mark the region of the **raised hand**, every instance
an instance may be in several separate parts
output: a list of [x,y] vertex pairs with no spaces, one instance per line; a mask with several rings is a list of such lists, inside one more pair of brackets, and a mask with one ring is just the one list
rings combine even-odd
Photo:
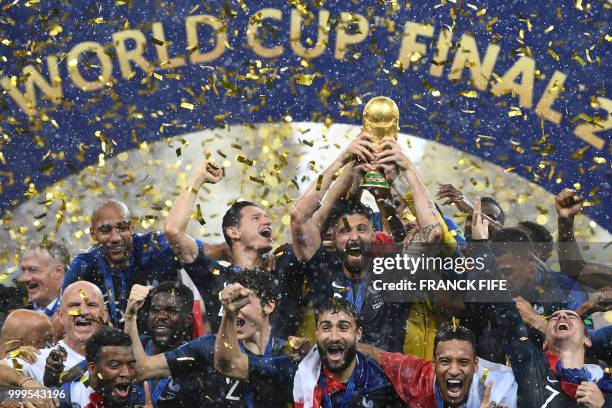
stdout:
[[390,165],[397,166],[398,169],[404,171],[414,167],[413,163],[410,160],[405,154],[395,139],[389,138],[385,138],[379,148],[380,149],[376,155],[376,164],[384,169],[385,169],[384,165]]
[[461,191],[456,188],[451,184],[441,184],[435,199],[440,200],[447,200],[441,204],[444,205],[449,205],[454,204],[460,212],[467,213],[471,213],[473,209],[473,205]]
[[481,204],[480,197],[476,197],[474,204],[474,208],[472,216],[471,228],[473,240],[489,240],[489,232],[488,228],[489,224],[489,220],[483,217],[481,211]]
[[67,352],[62,346],[58,346],[57,349],[52,350],[49,354],[46,360],[45,370],[43,377],[44,385],[49,387],[52,386],[60,386],[60,379],[61,375],[64,370],[64,363],[67,358]]
[[223,169],[216,165],[213,161],[209,160],[203,160],[200,164],[196,169],[192,177],[192,181],[190,184],[192,188],[199,189],[203,184],[207,183],[211,184],[215,184],[224,178],[224,174]]
[[372,138],[370,134],[362,132],[354,139],[340,155],[339,159],[342,163],[346,163],[352,160],[356,159],[359,161],[366,163],[373,162],[375,158],[374,154],[378,149],[372,142]]
[[250,302],[250,298],[254,293],[252,290],[248,289],[237,283],[226,285],[219,297],[226,312],[236,313]]
[[583,197],[579,195],[576,191],[569,189],[565,189],[555,197],[555,204],[556,208],[559,218],[573,218],[581,209],[584,201]]
[[133,318],[144,303],[152,287],[135,284],[132,288],[130,294],[127,304],[125,315],[126,319]]
[[605,312],[612,309],[612,287],[609,286],[598,289],[592,296],[589,302],[591,305],[592,312]]

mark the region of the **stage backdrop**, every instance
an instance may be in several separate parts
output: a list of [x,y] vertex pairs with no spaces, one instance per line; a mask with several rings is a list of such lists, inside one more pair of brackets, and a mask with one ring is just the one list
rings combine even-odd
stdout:
[[[563,2],[499,1],[299,1],[135,1],[131,0],[66,2],[0,1],[0,181],[3,222],[12,239],[29,228],[22,219],[13,224],[11,208],[26,200],[35,199],[34,230],[50,224],[57,233],[75,205],[74,192],[59,189],[40,195],[46,188],[74,173],[92,193],[120,195],[122,186],[146,181],[148,168],[134,168],[112,187],[95,180],[107,162],[131,164],[127,154],[130,149],[146,150],[153,141],[165,141],[179,161],[189,142],[179,135],[220,128],[228,149],[210,152],[245,169],[256,159],[239,150],[250,143],[290,157],[295,147],[308,151],[319,149],[306,127],[288,146],[268,134],[271,143],[263,145],[261,132],[227,132],[233,125],[249,131],[251,124],[319,122],[329,130],[334,123],[360,125],[363,106],[374,95],[393,97],[401,111],[401,132],[453,147],[458,163],[468,152],[529,180],[554,194],[566,186],[579,190],[588,200],[585,212],[602,227],[612,232],[610,185],[610,137],[612,102],[606,93],[610,86],[610,3],[579,0]],[[262,192],[278,183],[296,186],[293,192],[287,187],[287,202],[309,181],[286,172],[288,163],[280,159],[277,167],[244,176]],[[327,131],[325,141],[329,146],[346,145],[337,134]],[[163,206],[151,205],[150,221],[163,217]],[[461,176],[468,181],[473,170],[464,166]]]

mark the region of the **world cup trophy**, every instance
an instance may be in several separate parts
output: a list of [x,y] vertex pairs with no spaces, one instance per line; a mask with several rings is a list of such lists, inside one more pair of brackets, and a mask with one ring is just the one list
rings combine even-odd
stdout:
[[[363,124],[362,131],[366,132],[372,135],[372,143],[377,146],[381,145],[386,137],[391,137],[396,140],[398,135],[399,127],[399,110],[395,102],[390,98],[383,96],[377,96],[368,101],[364,109],[363,116]],[[386,179],[383,172],[375,170],[366,173],[359,187],[366,189],[390,189],[391,185]]]

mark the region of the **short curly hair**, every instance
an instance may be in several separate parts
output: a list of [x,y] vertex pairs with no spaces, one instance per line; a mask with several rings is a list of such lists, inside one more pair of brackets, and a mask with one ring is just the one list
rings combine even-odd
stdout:
[[260,269],[244,269],[236,274],[229,283],[237,283],[248,289],[250,289],[254,292],[261,302],[262,306],[271,302],[272,301],[278,302],[280,296],[277,283],[272,273],[264,271]]
[[132,343],[130,337],[120,329],[104,326],[100,330],[95,333],[87,342],[85,346],[85,355],[87,363],[98,363],[101,355],[101,351],[103,347],[122,346],[131,347]]

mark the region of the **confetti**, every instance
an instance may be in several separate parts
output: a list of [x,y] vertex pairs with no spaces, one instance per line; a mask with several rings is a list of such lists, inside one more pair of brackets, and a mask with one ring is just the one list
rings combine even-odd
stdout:
[[486,378],[488,377],[489,373],[489,369],[487,368],[485,368],[482,375],[480,379],[481,384],[485,384]]
[[89,301],[87,294],[84,291],[83,289],[79,289],[79,295],[84,302],[86,303],[90,302]]
[[461,91],[460,90],[459,95],[467,98],[477,98],[478,94],[475,90],[472,90],[468,91]]
[[206,223],[202,215],[201,206],[200,204],[196,204],[196,218],[200,224],[201,225],[205,225]]

